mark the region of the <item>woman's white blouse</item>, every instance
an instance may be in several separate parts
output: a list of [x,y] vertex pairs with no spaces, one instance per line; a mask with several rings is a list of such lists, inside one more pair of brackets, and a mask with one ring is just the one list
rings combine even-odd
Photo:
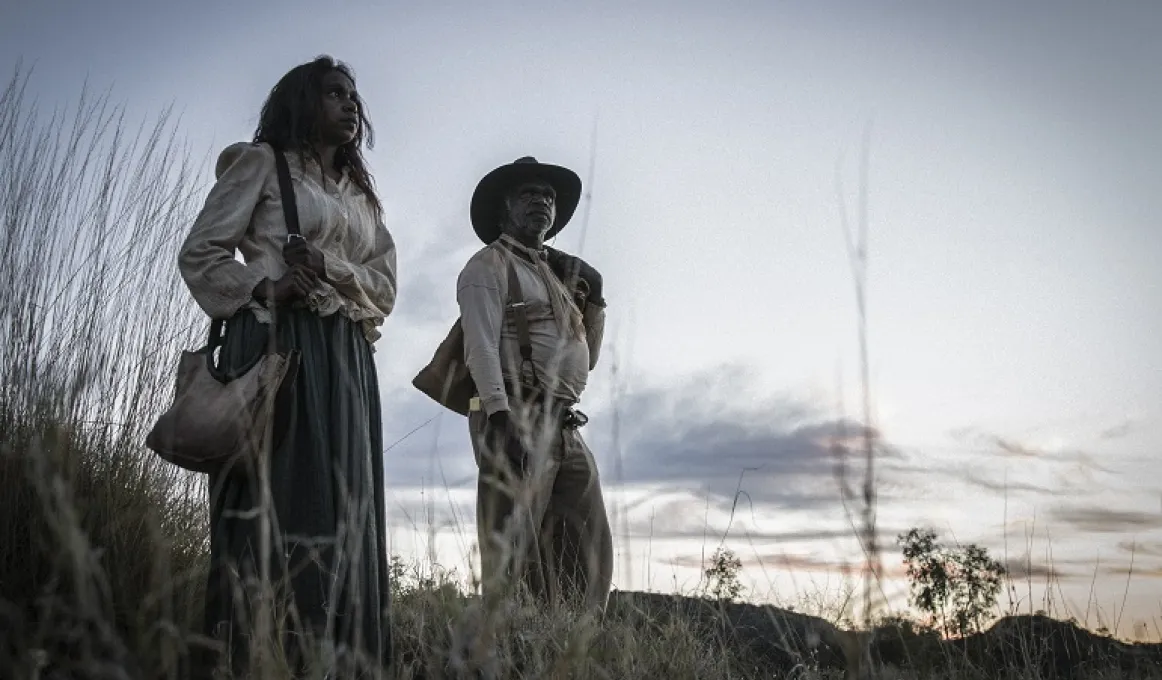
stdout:
[[[221,152],[215,167],[216,181],[179,253],[179,270],[198,305],[212,318],[227,319],[243,308],[252,309],[260,322],[269,323],[271,313],[253,297],[253,290],[262,279],[279,280],[288,268],[282,254],[288,236],[272,149],[269,145],[240,142],[229,146]],[[377,219],[371,204],[347,173],[337,182],[323,176],[318,165],[309,157],[304,167],[297,152],[286,153],[295,190],[301,234],[324,254],[326,278],[308,297],[306,306],[321,316],[339,313],[361,324],[369,343],[381,337],[378,328],[394,308],[397,288],[396,253],[394,241],[381,219]],[[245,262],[235,258],[235,252],[240,252]]]

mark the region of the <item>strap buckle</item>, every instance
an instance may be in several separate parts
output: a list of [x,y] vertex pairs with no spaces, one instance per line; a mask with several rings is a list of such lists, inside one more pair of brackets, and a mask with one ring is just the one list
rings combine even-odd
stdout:
[[567,429],[575,430],[585,426],[589,420],[588,416],[584,413],[574,408],[569,408],[564,411],[562,425]]

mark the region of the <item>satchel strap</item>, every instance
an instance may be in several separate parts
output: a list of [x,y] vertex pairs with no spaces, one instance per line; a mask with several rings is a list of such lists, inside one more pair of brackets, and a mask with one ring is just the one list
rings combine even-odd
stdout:
[[272,145],[274,149],[276,168],[284,214],[288,234],[301,236],[300,226],[295,194],[287,161],[283,152]]

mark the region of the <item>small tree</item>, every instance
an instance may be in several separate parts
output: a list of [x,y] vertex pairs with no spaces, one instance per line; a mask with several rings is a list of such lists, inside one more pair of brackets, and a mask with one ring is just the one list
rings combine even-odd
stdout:
[[995,606],[1001,587],[1001,580],[1005,572],[1003,565],[991,558],[986,549],[974,544],[969,544],[951,553],[954,567],[953,608],[957,632],[963,635],[974,631],[979,632],[991,608]]
[[728,548],[718,548],[712,557],[710,566],[704,570],[704,574],[708,580],[707,589],[710,594],[717,599],[727,601],[733,601],[741,595],[743,588],[739,578],[742,565],[740,559]]
[[991,558],[985,548],[972,544],[950,548],[939,542],[936,532],[930,529],[914,528],[898,537],[911,586],[911,602],[917,609],[930,615],[945,633],[963,635],[980,630],[989,609],[995,605],[1001,586],[1001,579],[1005,573],[1003,565]]

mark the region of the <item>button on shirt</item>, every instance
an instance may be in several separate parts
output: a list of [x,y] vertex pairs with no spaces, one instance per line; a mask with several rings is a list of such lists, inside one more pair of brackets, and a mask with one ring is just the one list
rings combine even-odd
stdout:
[[[288,270],[282,251],[288,236],[272,149],[268,144],[235,143],[222,150],[215,168],[216,181],[179,253],[179,270],[196,302],[211,318],[228,319],[241,309],[251,309],[260,322],[269,323],[269,311],[253,297],[253,290],[262,279],[278,280]],[[397,285],[395,242],[363,193],[346,172],[337,182],[323,176],[320,167],[308,155],[304,166],[297,152],[285,153],[290,169],[302,235],[323,253],[327,282],[321,281],[306,300],[306,306],[321,316],[339,313],[361,324],[365,337],[372,343],[380,337],[378,329],[395,305]],[[235,250],[242,254],[244,262],[235,259]]]
[[[458,277],[457,294],[464,337],[465,361],[480,396],[482,409],[488,414],[510,409],[504,382],[519,383],[521,361],[516,327],[510,306],[507,268],[510,262],[515,270],[526,306],[532,350],[532,364],[543,388],[557,398],[572,403],[578,402],[587,383],[588,373],[596,365],[603,336],[605,309],[588,303],[584,312],[585,338],[579,339],[553,315],[547,285],[563,286],[555,276],[548,276],[530,259],[544,257],[543,250],[528,249],[507,236],[477,252],[468,262]],[[521,255],[511,254],[506,247],[518,251]]]

